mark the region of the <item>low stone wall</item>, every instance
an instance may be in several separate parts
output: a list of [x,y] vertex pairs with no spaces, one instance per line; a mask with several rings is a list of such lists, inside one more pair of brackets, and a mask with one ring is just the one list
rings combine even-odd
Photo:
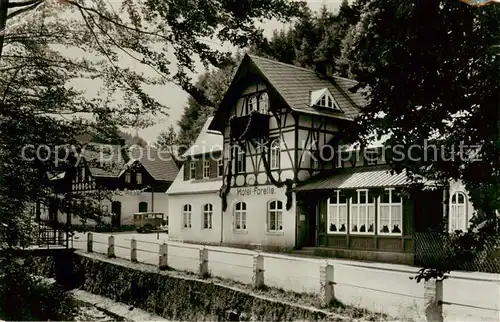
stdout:
[[[168,271],[160,271],[155,267],[139,264],[133,264],[118,259],[110,260],[99,255],[76,253],[73,256],[73,283],[82,290],[142,309],[170,320],[269,320],[276,321],[309,320],[339,321],[344,319],[335,314],[311,307],[297,305],[267,298],[247,291],[200,279],[178,276]],[[53,271],[51,260],[47,258],[39,260],[39,270],[46,273]]]

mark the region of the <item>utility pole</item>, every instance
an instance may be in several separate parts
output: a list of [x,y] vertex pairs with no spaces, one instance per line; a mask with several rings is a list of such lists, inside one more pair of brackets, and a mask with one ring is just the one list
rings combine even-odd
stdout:
[[8,10],[9,4],[9,0],[0,0],[0,59],[1,59],[4,41],[5,32],[7,19]]

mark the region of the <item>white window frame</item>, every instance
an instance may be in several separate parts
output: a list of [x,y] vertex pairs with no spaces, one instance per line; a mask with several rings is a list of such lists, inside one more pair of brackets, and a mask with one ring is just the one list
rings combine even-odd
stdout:
[[[376,227],[375,226],[376,222],[375,213],[375,202],[369,202],[370,198],[370,193],[368,189],[356,189],[357,199],[357,203],[353,203],[353,199],[354,198],[350,197],[349,227],[350,234],[365,235],[374,235],[376,231]],[[360,232],[361,227],[363,223],[359,220],[361,219],[360,212],[364,207],[366,210],[366,220],[365,224],[366,230],[365,232]],[[369,213],[370,207],[372,210],[374,215],[373,220],[373,229],[370,233],[368,230],[370,228],[368,224]],[[357,208],[358,215],[358,219],[356,223],[358,228],[357,231],[353,231],[353,226],[354,222],[353,217],[353,212],[354,208]],[[366,193],[366,203],[360,203],[360,193]]]
[[182,208],[182,229],[191,229],[192,227],[192,206],[189,204],[185,204]]
[[204,161],[203,166],[203,179],[209,179],[210,177],[210,161]]
[[333,108],[334,103],[332,98],[330,98],[327,94],[326,97],[326,103],[327,107],[332,108]]
[[[334,193],[336,196],[337,203],[331,203],[331,197],[327,199],[327,230],[328,234],[336,234],[343,235],[347,234],[348,230],[349,222],[349,198],[344,194],[345,199],[345,203],[339,203],[341,193],[344,193],[340,190],[335,190]],[[345,208],[345,231],[340,231],[341,227],[342,228],[339,214],[341,208]],[[337,217],[332,220],[330,219],[333,215],[331,211],[332,207],[336,209]],[[330,230],[330,228],[332,221],[337,228],[337,231]]]
[[259,103],[259,113],[263,114],[267,114],[269,110],[269,100],[268,93],[266,92],[264,92],[259,95],[258,105]]
[[257,95],[253,95],[248,98],[248,113],[251,113],[253,111],[258,111],[258,100]]
[[244,150],[238,145],[234,146],[236,156],[235,161],[235,174],[241,174],[246,172],[246,154]]
[[218,177],[222,177],[224,172],[224,159],[222,158],[221,157],[218,161],[218,165],[217,163],[218,168],[217,168],[218,173]]
[[[456,191],[450,196],[449,207],[450,205],[449,212],[449,218],[448,223],[449,221],[448,232],[452,233],[458,230],[467,231],[469,225],[468,224],[469,220],[468,217],[467,196],[465,192],[461,191]],[[458,212],[461,208],[463,212],[463,218],[461,224],[460,221],[461,221]],[[459,203],[459,195],[463,196],[464,203]],[[456,228],[455,226],[459,226],[462,225],[464,226]]]
[[125,182],[127,183],[131,183],[131,174],[130,172],[126,172],[125,175]]
[[[247,220],[246,214],[247,216],[247,209],[246,202],[240,201],[239,201],[234,204],[233,211],[233,230],[236,231],[246,231],[247,229]],[[239,204],[241,204],[243,209],[238,210],[236,209]],[[239,223],[240,228],[236,228],[238,223]]]
[[[274,233],[284,232],[283,231],[283,202],[278,200],[273,200],[268,202],[267,211],[267,218],[266,220],[267,232]],[[271,214],[274,213],[274,221],[275,227],[276,228],[272,229]]]
[[203,205],[202,212],[203,215],[202,220],[203,224],[202,229],[212,229],[213,225],[213,205],[210,203],[206,203],[208,204]]
[[191,161],[190,164],[190,172],[189,176],[190,180],[194,180],[196,177],[196,163],[195,161]]
[[275,170],[280,169],[280,163],[281,151],[280,142],[279,138],[272,140],[270,147],[270,168],[271,170]]
[[138,184],[142,184],[142,173],[136,173],[136,183]]
[[[378,196],[377,219],[377,234],[379,235],[402,236],[404,227],[403,218],[403,199],[401,196],[399,202],[393,202],[393,194],[397,193],[395,188],[386,188],[385,191],[389,191],[389,203],[384,203],[382,197],[383,196]],[[381,207],[388,207],[389,211],[389,232],[382,232],[381,229],[383,228],[381,224]],[[394,205],[395,206],[399,207],[401,216],[400,219],[400,232],[392,232],[393,224],[392,219],[393,213],[392,213]]]
[[320,98],[319,102],[319,106],[326,107],[326,95],[324,95]]

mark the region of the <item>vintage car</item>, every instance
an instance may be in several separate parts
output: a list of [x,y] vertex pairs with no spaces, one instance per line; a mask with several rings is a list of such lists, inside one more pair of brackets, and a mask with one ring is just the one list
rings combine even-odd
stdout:
[[138,233],[143,233],[141,232],[148,233],[152,231],[164,230],[168,230],[168,220],[164,213],[150,212],[140,212],[134,214],[134,225]]

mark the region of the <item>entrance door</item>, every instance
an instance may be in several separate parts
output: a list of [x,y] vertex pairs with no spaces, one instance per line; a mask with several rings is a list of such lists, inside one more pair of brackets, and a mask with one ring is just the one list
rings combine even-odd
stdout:
[[317,205],[317,200],[316,202],[309,204],[309,206],[307,210],[307,228],[308,234],[307,245],[311,247],[317,246],[317,215],[316,211]]
[[120,227],[121,221],[121,202],[117,201],[113,201],[112,204],[112,220],[111,222],[113,227]]
[[297,215],[296,213],[297,231],[297,245],[296,245],[299,249],[305,246],[309,246],[307,244],[308,235],[307,218],[307,204],[303,202],[299,201],[298,200],[296,209]]
[[305,201],[297,205],[298,239],[298,247],[312,247],[316,246],[316,210],[315,212],[316,206],[314,202]]

